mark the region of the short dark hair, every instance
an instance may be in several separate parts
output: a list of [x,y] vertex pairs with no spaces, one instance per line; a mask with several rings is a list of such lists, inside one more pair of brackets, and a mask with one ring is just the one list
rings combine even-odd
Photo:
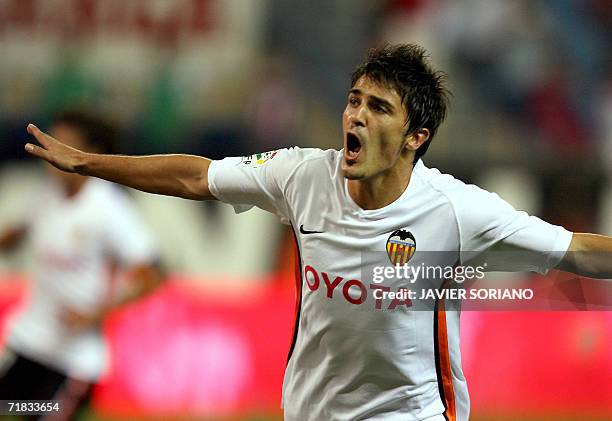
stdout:
[[53,125],[65,124],[77,130],[83,137],[88,146],[97,151],[104,154],[115,153],[118,140],[119,133],[116,127],[104,118],[91,112],[78,109],[65,109],[53,115]]
[[449,103],[450,91],[444,86],[448,76],[443,72],[434,70],[429,62],[428,55],[425,49],[415,44],[399,44],[397,45],[387,45],[369,50],[366,61],[358,66],[352,74],[351,86],[354,86],[359,79],[364,76],[387,87],[395,90],[400,96],[407,115],[407,126],[406,134],[411,134],[422,128],[428,128],[431,137],[416,151],[414,163],[425,154],[439,126],[446,116]]

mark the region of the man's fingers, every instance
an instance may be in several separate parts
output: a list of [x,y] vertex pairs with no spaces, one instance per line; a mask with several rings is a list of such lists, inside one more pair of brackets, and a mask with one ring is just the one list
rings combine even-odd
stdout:
[[25,146],[25,150],[32,155],[43,159],[50,162],[50,159],[48,151],[43,148],[40,147],[32,144],[28,142]]
[[27,129],[28,133],[34,136],[39,143],[44,146],[47,147],[49,142],[49,137],[42,131],[36,126],[31,123],[27,125]]
[[28,133],[34,135],[34,132],[37,130],[39,130],[34,124],[30,123],[29,125],[28,123],[27,129]]
[[27,125],[27,132],[37,138],[42,133],[38,127],[31,123]]

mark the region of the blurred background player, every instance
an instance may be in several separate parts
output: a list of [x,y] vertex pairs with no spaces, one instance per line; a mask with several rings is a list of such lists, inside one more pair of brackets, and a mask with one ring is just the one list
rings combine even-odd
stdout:
[[[103,372],[107,364],[108,349],[101,332],[101,325],[108,312],[121,305],[146,295],[158,286],[162,276],[156,263],[157,253],[152,236],[139,217],[137,210],[122,190],[103,180],[63,173],[48,165],[48,183],[42,187],[22,225],[8,229],[0,238],[0,250],[14,247],[28,236],[34,251],[35,265],[30,299],[24,311],[18,314],[10,327],[0,375],[0,397],[4,399],[35,400],[60,400],[62,405],[61,419],[71,419],[88,399],[92,386]],[[51,131],[72,145],[93,152],[112,152],[117,138],[115,129],[100,118],[80,111],[68,110],[56,115]],[[112,284],[119,270],[126,273],[129,288],[118,299]]]

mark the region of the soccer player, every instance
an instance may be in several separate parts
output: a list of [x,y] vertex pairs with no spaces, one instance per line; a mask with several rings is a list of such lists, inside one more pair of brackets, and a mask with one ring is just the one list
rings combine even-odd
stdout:
[[459,341],[459,311],[446,312],[443,305],[436,305],[436,311],[411,311],[409,300],[381,300],[373,296],[381,288],[394,288],[373,283],[364,267],[412,264],[428,257],[427,251],[442,251],[440,265],[466,264],[467,259],[499,245],[529,252],[525,262],[508,262],[507,270],[529,269],[544,272],[558,265],[584,275],[610,277],[612,265],[595,253],[584,254],[581,259],[570,259],[566,251],[612,251],[612,237],[573,233],[516,210],[494,194],[466,184],[425,165],[422,159],[446,113],[447,95],[442,74],[431,69],[423,49],[415,45],[395,45],[372,50],[364,63],[354,71],[342,120],[344,141],[342,150],[328,150],[291,148],[240,158],[236,157],[215,161],[188,155],[166,155],[135,157],[102,155],[81,152],[29,125],[28,130],[41,145],[27,144],[26,151],[65,171],[95,176],[149,192],[199,200],[217,199],[233,205],[238,213],[254,205],[278,215],[282,221],[293,226],[300,255],[300,274],[297,320],[283,387],[283,404],[286,420],[467,420],[469,416],[469,396],[461,367]]
[[[63,172],[49,165],[49,178],[35,198],[31,211],[22,225],[6,231],[0,238],[0,249],[6,249],[16,245],[27,236],[34,251],[35,260],[31,296],[24,311],[18,314],[10,327],[0,375],[0,398],[15,400],[55,400],[60,402],[61,411],[55,419],[71,419],[88,399],[92,384],[100,377],[107,363],[108,351],[100,328],[106,314],[114,308],[143,296],[153,290],[162,278],[157,265],[157,252],[152,235],[141,221],[137,211],[125,193],[115,185],[99,179]],[[116,131],[106,121],[81,111],[66,111],[57,115],[50,132],[68,145],[90,152],[106,152],[111,150]],[[112,278],[117,269],[126,272],[131,287],[118,297],[113,297]]]

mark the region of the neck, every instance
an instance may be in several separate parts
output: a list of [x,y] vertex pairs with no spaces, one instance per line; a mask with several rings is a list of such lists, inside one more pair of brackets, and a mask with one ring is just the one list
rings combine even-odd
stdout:
[[401,170],[393,169],[370,178],[362,180],[348,180],[348,192],[355,203],[362,209],[367,210],[379,209],[390,204],[399,198],[408,186],[414,167],[411,163],[408,167]]
[[64,185],[64,190],[66,197],[71,198],[75,197],[82,189],[84,185],[87,180],[87,177],[79,177],[79,179],[77,179],[70,183]]

